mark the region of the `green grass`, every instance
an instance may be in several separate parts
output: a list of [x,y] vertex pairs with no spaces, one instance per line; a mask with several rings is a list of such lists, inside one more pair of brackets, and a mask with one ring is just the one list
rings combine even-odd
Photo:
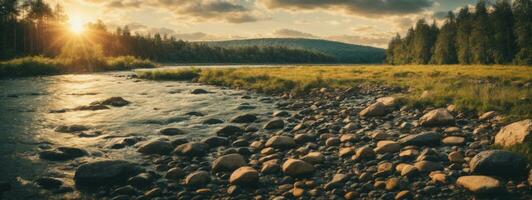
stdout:
[[[414,65],[400,66],[374,65],[351,65],[330,67],[316,66],[261,68],[239,68],[181,69],[164,69],[138,72],[140,77],[162,80],[187,80],[182,78],[183,74],[201,83],[251,90],[271,94],[276,94],[289,92],[295,95],[301,95],[314,88],[346,88],[367,85],[383,85],[403,88],[409,92],[397,95],[409,106],[422,108],[430,106],[435,107],[441,107],[453,104],[466,113],[475,114],[493,110],[506,115],[509,121],[528,118],[532,118],[532,91],[530,87],[532,83],[532,68],[524,66],[463,66],[459,65],[445,66],[418,66]],[[431,95],[425,98],[419,98],[424,91],[429,91]]]
[[86,59],[51,58],[39,56],[35,56],[33,57],[27,57],[15,59],[3,62],[0,62],[0,78],[13,77],[22,77],[33,76],[50,75],[70,73],[84,73],[91,72],[110,71],[127,70],[139,68],[153,68],[157,66],[156,64],[148,60],[138,59],[130,56],[112,57],[102,57]]

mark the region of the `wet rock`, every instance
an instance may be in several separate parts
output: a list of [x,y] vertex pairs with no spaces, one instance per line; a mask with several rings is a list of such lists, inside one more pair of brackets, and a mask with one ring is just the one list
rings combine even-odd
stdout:
[[104,105],[106,105],[116,107],[121,107],[129,105],[132,102],[130,102],[126,100],[121,97],[112,97],[110,98],[109,98],[99,102],[95,102],[91,103],[91,106]]
[[153,185],[152,178],[150,174],[146,173],[142,173],[128,179],[127,183],[132,186],[139,189],[146,189]]
[[63,183],[61,180],[55,178],[47,177],[42,177],[35,180],[35,183],[42,187],[42,188],[50,190],[51,189],[56,189],[60,187]]
[[212,170],[215,171],[232,171],[238,168],[246,165],[247,163],[242,155],[238,154],[229,154],[220,157],[215,160],[212,164]]
[[73,133],[78,132],[85,131],[89,130],[89,127],[82,125],[72,125],[66,126],[62,125],[55,128],[56,133],[57,132],[66,133]]
[[84,150],[78,148],[68,147],[59,147],[58,149],[45,151],[39,153],[39,158],[44,160],[55,161],[63,161],[70,160],[88,155],[88,153]]
[[324,189],[327,190],[331,190],[336,188],[344,184],[349,178],[347,175],[343,174],[336,174],[332,177],[334,178],[324,186]]
[[230,184],[245,186],[257,185],[259,178],[259,173],[254,168],[245,166],[246,167],[241,167],[234,171],[231,175],[229,180]]
[[166,179],[171,180],[176,180],[184,177],[185,176],[185,172],[181,168],[177,167],[175,167],[168,170],[165,176]]
[[499,131],[495,137],[495,143],[504,147],[508,147],[513,145],[527,143],[532,143],[532,119],[528,119],[517,122],[513,123],[504,127]]
[[440,133],[434,132],[425,132],[417,134],[409,135],[405,137],[400,139],[399,142],[403,145],[415,145],[419,146],[428,145],[434,145],[439,144],[442,137]]
[[296,143],[295,142],[293,138],[286,136],[273,136],[266,142],[265,147],[270,147],[280,149],[288,149],[294,147]]
[[121,187],[120,187],[114,190],[112,193],[113,196],[124,195],[130,197],[128,196],[133,196],[138,194],[139,192],[133,187],[129,185]]
[[372,150],[369,146],[365,146],[358,149],[357,150],[355,154],[357,160],[369,160],[374,159],[376,158],[376,154],[373,149]]
[[158,132],[162,135],[170,136],[181,135],[187,134],[186,132],[178,128],[166,128],[161,130]]
[[496,176],[506,178],[522,178],[526,176],[528,172],[526,159],[518,154],[509,151],[501,150],[489,150],[481,152],[472,158],[469,164],[472,173],[475,174],[491,176]]
[[210,148],[213,148],[221,146],[227,145],[229,141],[228,140],[226,137],[211,136],[203,140],[203,143],[207,144]]
[[325,156],[322,153],[318,152],[311,152],[309,153],[300,159],[302,160],[309,163],[313,164],[317,164],[321,163],[325,160]]
[[264,162],[261,169],[261,173],[264,174],[268,174],[275,173],[279,171],[280,171],[280,165],[279,165],[277,160],[271,160]]
[[253,142],[249,145],[250,147],[251,148],[255,150],[259,150],[263,148],[264,148],[264,146],[263,142],[259,141],[255,141]]
[[289,159],[283,163],[282,168],[283,173],[284,173],[291,176],[303,176],[308,175],[313,173],[315,169],[314,166],[304,161],[297,159]]
[[142,172],[142,168],[137,165],[126,161],[116,160],[107,160],[105,161],[98,161],[85,164],[82,165],[76,170],[74,178],[75,182],[77,186],[88,187],[98,187],[104,185],[113,185],[122,184],[126,182],[129,178],[134,176]]
[[185,185],[189,186],[190,187],[197,187],[205,185],[211,181],[211,179],[210,174],[206,171],[197,171],[188,175],[185,179]]
[[204,114],[200,112],[192,111],[193,112],[188,112],[184,114],[190,116],[195,116],[199,117],[204,116]]
[[434,126],[442,126],[453,125],[455,121],[454,117],[450,114],[448,110],[443,108],[433,110],[422,116],[419,120],[420,125],[429,127]]
[[174,151],[175,154],[185,156],[191,156],[189,157],[198,156],[202,156],[206,154],[209,146],[203,143],[195,142],[190,142],[188,143],[182,144],[176,147]]
[[200,89],[195,89],[191,91],[191,94],[205,94],[209,93],[207,90],[199,88]]
[[280,119],[274,119],[265,124],[263,128],[267,130],[271,130],[280,129],[284,128],[285,125],[284,120]]
[[377,143],[377,147],[374,150],[375,152],[379,154],[388,153],[392,153],[399,152],[401,147],[400,144],[394,141],[388,141],[384,140],[386,141],[380,141]]
[[70,111],[91,111],[106,110],[111,109],[107,106],[103,105],[89,105],[85,106],[79,106],[72,109],[68,109],[56,110],[50,112],[52,113],[62,113]]
[[152,154],[166,155],[173,151],[174,149],[173,145],[171,143],[164,141],[156,140],[154,141],[146,142],[139,147],[137,151],[143,154],[151,155]]
[[228,137],[238,135],[240,135],[244,133],[244,130],[241,128],[236,126],[228,125],[216,131],[216,135],[219,136],[224,137]]
[[377,102],[369,106],[360,112],[359,115],[363,117],[372,117],[383,116],[387,114],[388,112],[387,107],[381,102]]
[[438,170],[442,170],[443,168],[443,167],[440,163],[431,161],[419,161],[414,164],[414,166],[421,172],[430,172]]
[[298,134],[294,136],[294,139],[297,144],[303,144],[309,142],[311,142],[315,140],[315,136],[308,134]]
[[251,123],[256,121],[257,119],[256,115],[250,114],[245,114],[234,117],[229,121],[232,123]]
[[411,192],[407,190],[403,190],[405,191],[398,192],[395,197],[395,200],[403,200],[412,199],[413,196]]
[[355,152],[354,148],[350,147],[345,147],[347,148],[341,148],[339,151],[339,157],[344,157],[351,156],[356,153]]
[[418,169],[418,168],[412,165],[407,164],[403,166],[400,170],[401,177],[402,176],[411,177],[417,174],[419,170]]
[[211,118],[206,120],[205,120],[201,123],[204,124],[208,125],[219,124],[224,123],[222,120],[213,118]]
[[443,144],[451,146],[459,146],[464,144],[465,142],[465,138],[457,136],[451,136],[444,138],[442,141]]
[[285,111],[278,111],[274,112],[272,116],[275,117],[289,117],[291,114],[289,112]]
[[500,181],[494,178],[487,176],[462,176],[457,179],[456,184],[474,193],[479,194],[496,194],[502,191],[502,187]]

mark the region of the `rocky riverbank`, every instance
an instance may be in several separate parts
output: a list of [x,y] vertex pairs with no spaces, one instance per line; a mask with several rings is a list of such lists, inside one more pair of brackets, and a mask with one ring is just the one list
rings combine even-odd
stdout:
[[[101,159],[83,164],[76,168],[73,180],[75,186],[67,186],[64,180],[52,177],[42,177],[34,181],[41,189],[57,193],[79,193],[84,198],[109,199],[294,199],[469,199],[475,197],[485,197],[497,199],[530,199],[532,179],[529,163],[524,157],[512,152],[501,150],[492,150],[494,145],[507,146],[530,141],[532,125],[532,120],[524,120],[507,126],[500,121],[502,117],[493,112],[472,116],[454,111],[453,107],[418,110],[402,106],[392,95],[402,92],[396,88],[372,87],[341,90],[324,89],[314,90],[304,97],[292,98],[288,95],[274,98],[276,105],[269,115],[256,113],[251,104],[229,120],[206,119],[201,123],[219,126],[208,137],[184,139],[176,136],[190,133],[176,128],[163,129],[157,133],[164,137],[147,140],[130,137],[123,139],[112,148],[133,147],[137,154],[142,155],[142,161],[132,161]],[[75,159],[88,155],[83,149],[62,147],[41,152],[39,158],[58,161]],[[111,98],[85,107],[108,109],[114,106],[128,106],[130,100],[122,98]],[[87,126],[58,127],[56,131],[83,133],[87,132]],[[195,95],[205,95],[208,91],[191,91]],[[251,98],[248,94],[233,98]],[[1,189],[9,187],[2,184]]]

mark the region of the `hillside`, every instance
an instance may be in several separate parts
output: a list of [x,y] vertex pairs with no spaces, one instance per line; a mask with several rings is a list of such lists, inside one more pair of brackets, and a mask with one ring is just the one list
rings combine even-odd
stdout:
[[383,63],[385,56],[385,50],[383,49],[373,47],[357,45],[333,41],[312,39],[292,38],[264,38],[262,39],[256,39],[234,40],[224,41],[202,42],[209,45],[229,48],[236,47],[263,46],[282,46],[292,48],[317,51],[334,57],[341,63]]

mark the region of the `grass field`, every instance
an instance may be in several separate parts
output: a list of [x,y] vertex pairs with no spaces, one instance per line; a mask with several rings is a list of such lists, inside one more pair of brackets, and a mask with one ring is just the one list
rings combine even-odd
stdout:
[[[493,110],[506,115],[509,120],[532,118],[532,67],[520,66],[423,66],[409,65],[405,66],[369,65],[355,65],[353,66],[336,66],[332,67],[314,66],[262,68],[226,68],[194,69],[190,68],[180,69],[165,69],[137,72],[140,77],[158,80],[194,80],[201,83],[253,90],[271,94],[289,92],[296,94],[303,94],[310,89],[323,87],[334,88],[344,88],[375,84],[401,87],[409,91],[398,95],[411,106],[420,107],[430,106],[441,107],[450,104],[456,105],[458,109],[474,114]],[[420,98],[425,91],[426,95]]]

